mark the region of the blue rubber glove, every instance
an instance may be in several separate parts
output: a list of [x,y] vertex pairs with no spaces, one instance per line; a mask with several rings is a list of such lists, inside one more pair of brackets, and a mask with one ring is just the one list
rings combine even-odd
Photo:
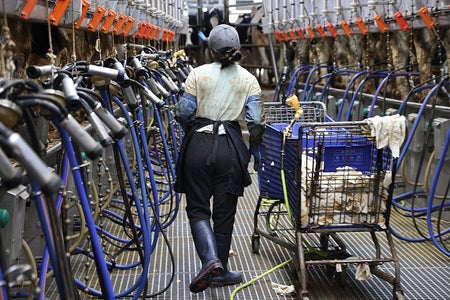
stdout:
[[258,171],[261,160],[261,148],[258,144],[258,146],[252,145],[254,146],[250,146],[249,151],[254,160],[254,166],[253,164],[254,171]]

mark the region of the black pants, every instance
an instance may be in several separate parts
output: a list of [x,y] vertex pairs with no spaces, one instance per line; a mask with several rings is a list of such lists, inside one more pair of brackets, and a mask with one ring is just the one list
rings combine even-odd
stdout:
[[[191,223],[201,220],[209,220],[212,216],[214,232],[227,235],[232,234],[238,196],[226,193],[231,165],[231,157],[226,135],[221,135],[217,136],[217,145],[213,160],[210,156],[212,153],[214,138],[213,134],[203,133],[195,133],[186,150],[184,170],[187,203],[186,210],[188,217]],[[208,166],[208,159],[212,160]],[[213,201],[211,210],[211,196]]]

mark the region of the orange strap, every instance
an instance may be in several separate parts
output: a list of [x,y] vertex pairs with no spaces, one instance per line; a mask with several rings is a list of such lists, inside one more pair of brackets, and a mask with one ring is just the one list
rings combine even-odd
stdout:
[[127,18],[127,16],[125,14],[121,13],[120,14],[114,26],[112,32],[116,35],[120,34],[123,26]]
[[355,22],[359,28],[361,33],[361,34],[365,35],[369,32],[368,29],[365,24],[362,18],[360,17],[358,17],[355,21]]
[[278,41],[281,42],[283,41],[283,38],[280,31],[275,31],[275,35]]
[[38,0],[27,0],[23,6],[20,12],[19,17],[23,19],[28,19],[30,16],[33,10],[36,5]]
[[321,24],[317,24],[316,27],[316,29],[321,37],[323,37],[323,38],[327,36],[325,31],[322,25]]
[[401,12],[400,11],[396,11],[398,12],[394,13],[394,17],[399,25],[401,30],[404,31],[404,32],[409,30],[410,28],[407,22],[404,18]]
[[419,13],[423,21],[428,29],[430,29],[435,26],[435,23],[430,13],[426,7],[425,6],[419,9]]
[[77,21],[75,22],[75,26],[77,29],[80,28],[81,25],[83,21],[90,6],[90,4],[87,0],[83,0],[82,3],[82,11],[81,15]]
[[314,38],[315,36],[314,32],[311,26],[309,25],[306,26],[306,31],[307,31],[309,36],[311,37],[309,38]]
[[[148,28],[149,27],[147,22],[143,21],[139,21],[138,24],[138,30],[135,35],[139,38],[143,38],[144,34]],[[141,22],[140,25],[139,27],[139,22]]]
[[57,0],[53,9],[49,15],[48,18],[51,24],[57,26],[58,26],[68,7],[71,1],[72,0]]
[[344,31],[347,36],[349,36],[353,34],[352,30],[351,29],[346,21],[347,20],[342,20],[340,23],[340,24]]
[[88,30],[95,32],[97,29],[103,17],[106,12],[106,10],[104,7],[100,6],[98,6],[95,11],[93,16],[87,27]]
[[382,33],[389,31],[389,29],[387,25],[384,21],[381,15],[377,14],[374,18],[375,22]]
[[128,19],[127,17],[126,23],[122,32],[123,37],[124,36],[128,36],[131,29],[135,21],[135,19],[133,17],[129,16],[128,15]]
[[281,30],[281,34],[283,39],[285,40],[283,41],[289,42],[290,40],[285,30]]
[[297,27],[296,30],[297,35],[302,39],[306,39],[306,37],[302,29],[303,28]]
[[110,9],[100,29],[101,32],[106,34],[107,33],[108,33],[117,15],[117,13],[113,10]]
[[149,37],[150,39],[155,40],[159,38],[160,33],[162,29],[162,28],[155,25],[152,25],[152,27],[153,27]]
[[289,29],[288,32],[289,35],[291,40],[296,40],[297,38],[293,29]]
[[330,21],[327,25],[327,27],[329,31],[333,38],[334,36],[334,39],[337,35],[337,31],[333,24]]

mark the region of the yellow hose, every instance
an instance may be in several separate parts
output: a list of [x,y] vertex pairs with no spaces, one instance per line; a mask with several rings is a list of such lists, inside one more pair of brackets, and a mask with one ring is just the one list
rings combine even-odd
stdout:
[[286,265],[294,259],[291,258],[276,266],[260,275],[256,277],[242,285],[236,288],[232,293],[230,297],[230,300],[233,300],[237,292],[245,288],[262,278],[268,275],[278,269]]
[[283,195],[287,212],[289,219],[290,220],[292,225],[294,226],[294,222],[293,220],[291,211],[288,199],[287,189],[285,179],[284,169],[281,169],[281,176],[283,191]]

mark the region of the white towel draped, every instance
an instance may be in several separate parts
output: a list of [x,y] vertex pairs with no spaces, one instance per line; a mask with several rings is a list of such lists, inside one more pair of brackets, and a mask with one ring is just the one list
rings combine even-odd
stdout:
[[381,116],[377,116],[369,118],[367,120],[371,129],[371,135],[375,137],[378,150],[388,145],[391,150],[393,158],[398,158],[400,153],[400,148],[405,138],[406,132],[406,118],[402,115],[396,114],[396,115],[380,117]]

